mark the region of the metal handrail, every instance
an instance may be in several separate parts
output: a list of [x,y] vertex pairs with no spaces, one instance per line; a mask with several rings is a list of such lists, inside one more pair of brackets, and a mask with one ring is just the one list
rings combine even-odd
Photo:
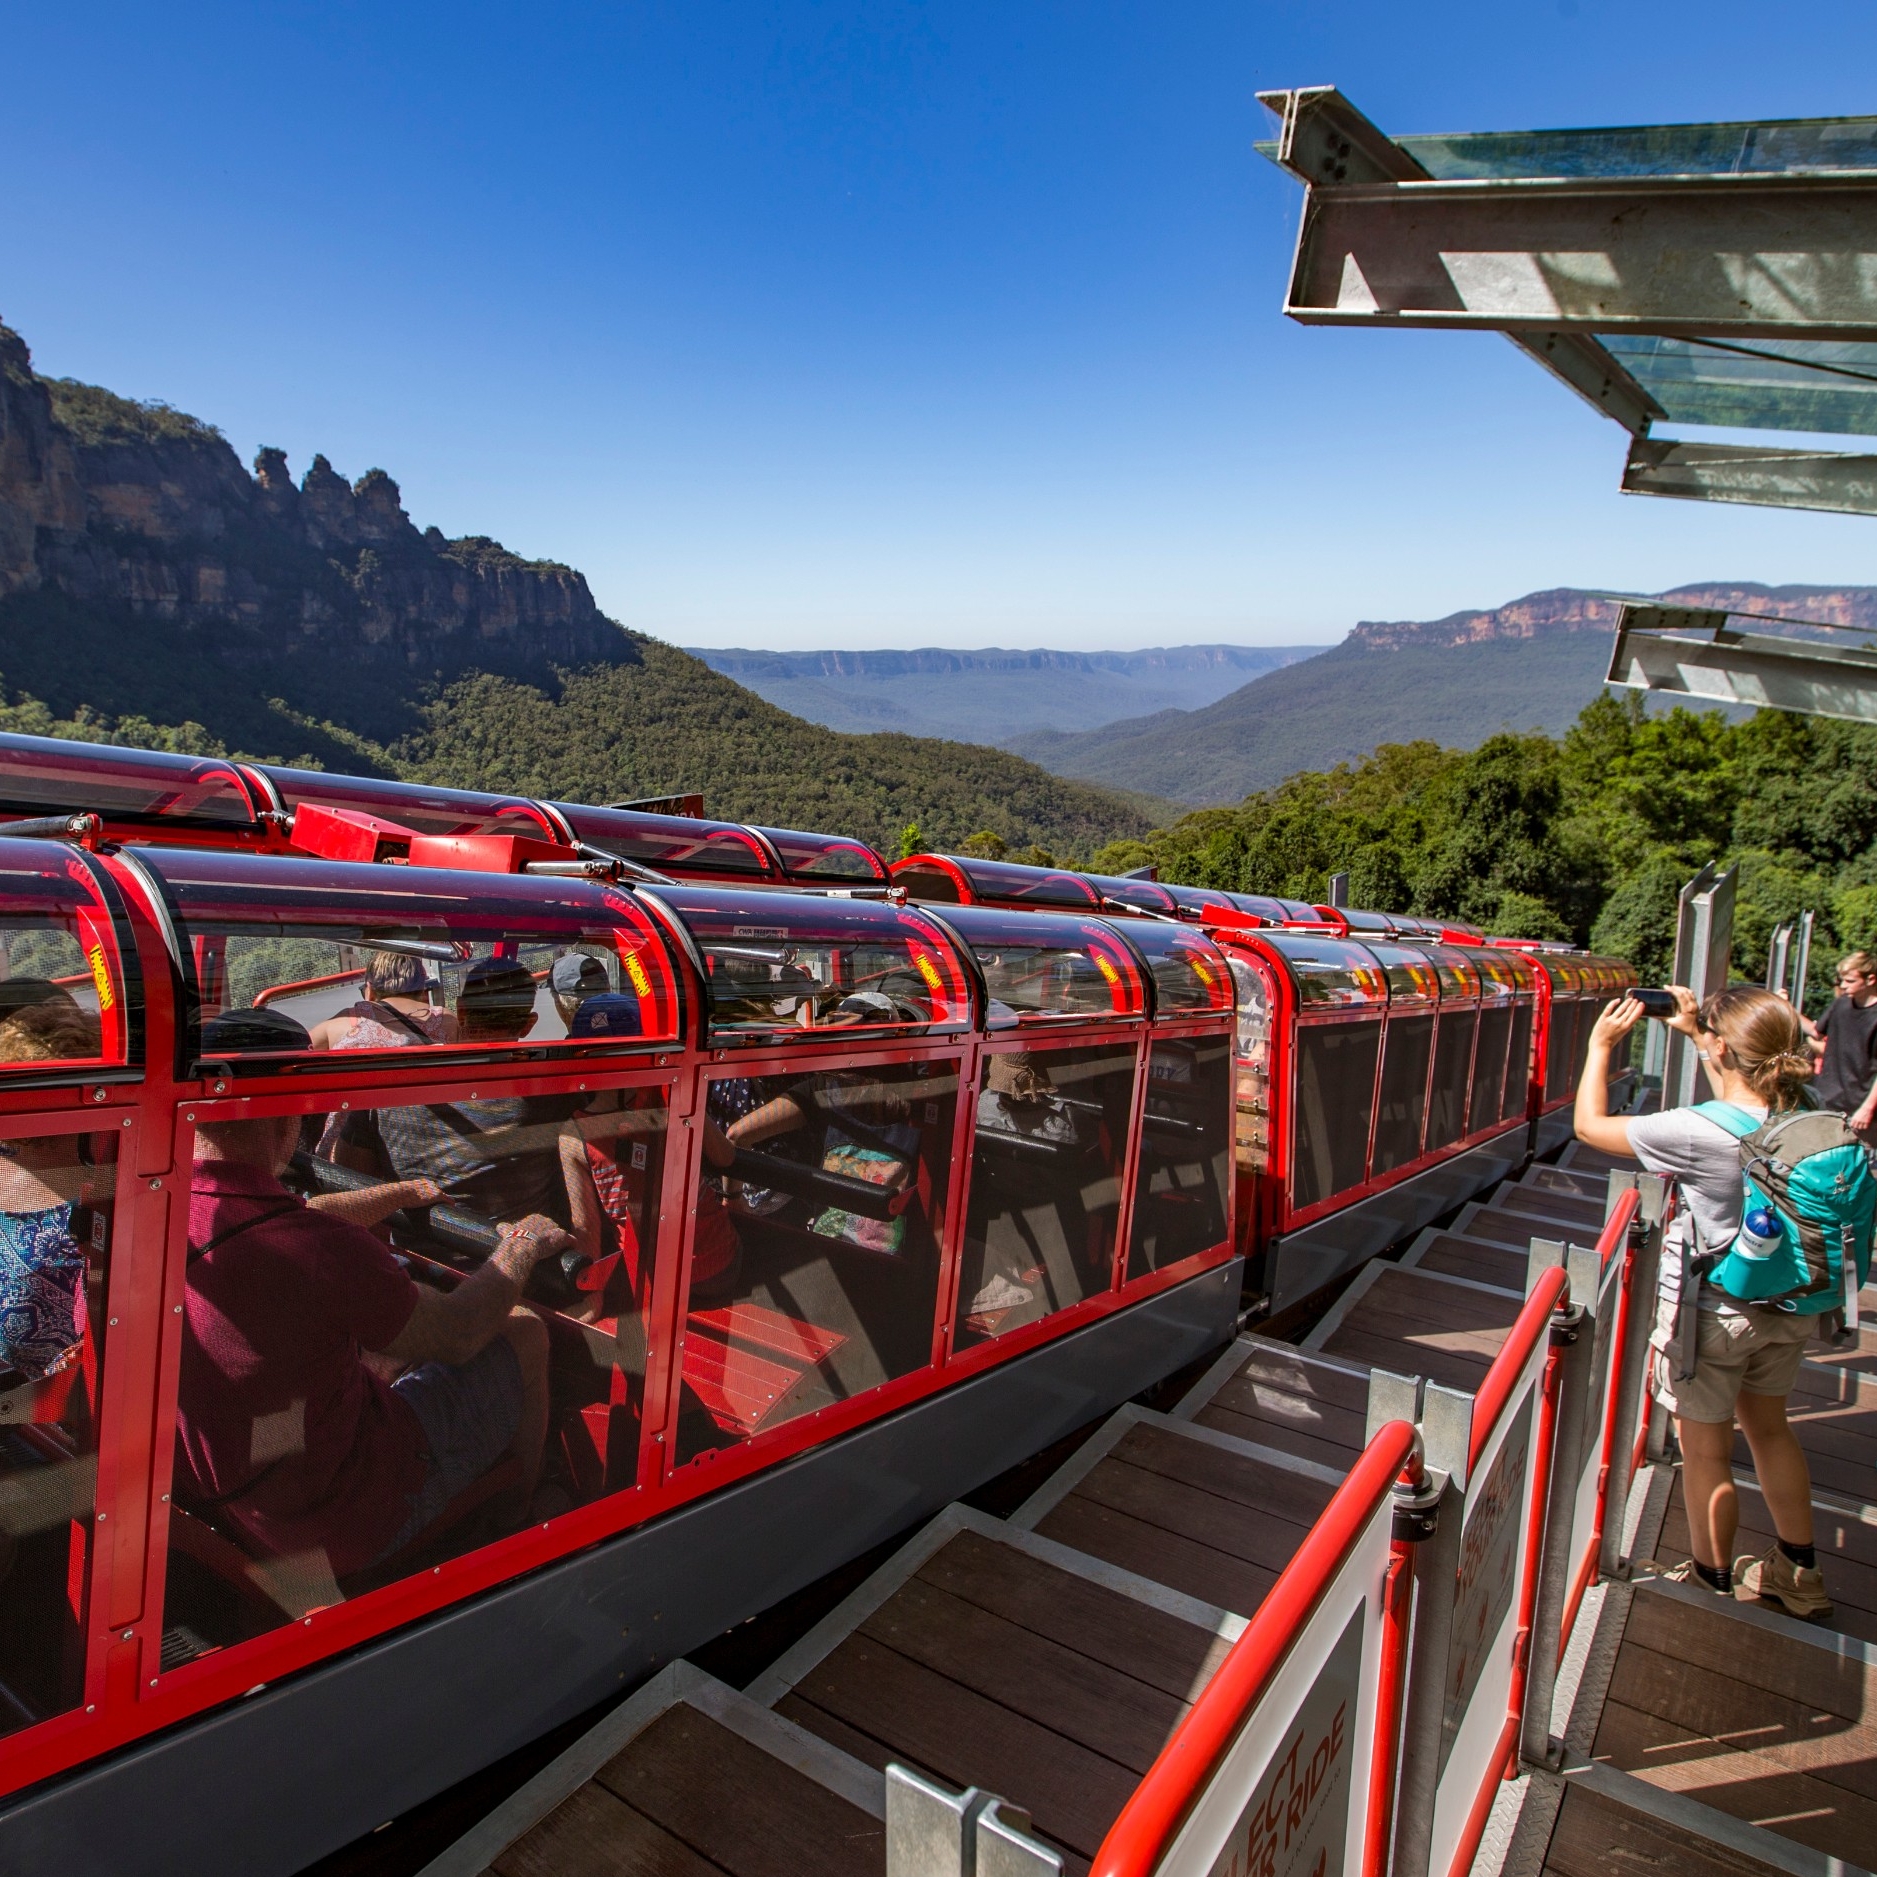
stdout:
[[1175,1730],[1109,1830],[1091,1866],[1090,1877],[1149,1877],[1279,1670],[1364,1528],[1391,1497],[1397,1479],[1418,1451],[1419,1437],[1412,1423],[1397,1420],[1380,1427],[1181,1724]]
[[1552,1315],[1568,1297],[1568,1275],[1563,1266],[1553,1266],[1542,1274],[1521,1310],[1506,1341],[1492,1363],[1475,1396],[1469,1442],[1468,1470],[1471,1475],[1508,1404],[1535,1348],[1548,1337]]

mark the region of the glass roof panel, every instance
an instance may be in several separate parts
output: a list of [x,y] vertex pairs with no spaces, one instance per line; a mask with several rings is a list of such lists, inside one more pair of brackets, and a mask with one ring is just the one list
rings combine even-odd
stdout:
[[1786,339],[1739,343],[1606,333],[1599,342],[1660,402],[1669,421],[1687,424],[1877,436],[1877,344]]
[[1405,136],[1393,140],[1440,181],[1546,177],[1594,177],[1759,174],[1877,169],[1877,117],[1840,118]]

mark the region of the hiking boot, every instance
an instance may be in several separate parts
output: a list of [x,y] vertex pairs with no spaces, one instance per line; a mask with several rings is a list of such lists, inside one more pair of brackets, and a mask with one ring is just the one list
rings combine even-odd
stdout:
[[1776,1544],[1762,1557],[1737,1559],[1733,1572],[1736,1598],[1743,1601],[1761,1600],[1778,1604],[1788,1614],[1801,1620],[1820,1621],[1831,1616],[1834,1607],[1824,1592],[1822,1574],[1818,1568],[1802,1568],[1794,1564]]
[[1733,1592],[1717,1590],[1698,1574],[1694,1560],[1690,1557],[1671,1569],[1652,1573],[1661,1580],[1686,1585],[1718,1598],[1731,1598]]

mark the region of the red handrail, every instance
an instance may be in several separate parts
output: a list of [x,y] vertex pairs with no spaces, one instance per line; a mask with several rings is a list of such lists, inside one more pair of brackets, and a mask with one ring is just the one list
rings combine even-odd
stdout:
[[344,971],[270,986],[257,993],[253,1001],[254,1008],[265,1008],[275,1000],[313,990],[322,989],[353,980],[362,980],[365,976],[365,967],[360,966]]
[[1407,1421],[1392,1421],[1378,1430],[1194,1705],[1168,1741],[1106,1835],[1091,1867],[1090,1877],[1148,1877],[1235,1740],[1365,1526],[1385,1502],[1419,1438]]
[[1470,1475],[1477,1466],[1486,1445],[1508,1403],[1534,1349],[1549,1333],[1549,1321],[1568,1287],[1568,1274],[1562,1266],[1554,1266],[1543,1273],[1521,1310],[1506,1341],[1495,1358],[1476,1395],[1471,1422],[1468,1469]]

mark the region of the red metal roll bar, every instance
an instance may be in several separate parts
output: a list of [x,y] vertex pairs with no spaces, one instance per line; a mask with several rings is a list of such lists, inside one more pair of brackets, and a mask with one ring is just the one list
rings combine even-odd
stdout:
[[1418,1434],[1410,1422],[1393,1420],[1378,1430],[1185,1718],[1172,1735],[1106,1835],[1091,1867],[1091,1877],[1149,1877],[1283,1662],[1366,1525],[1392,1493],[1396,1480],[1418,1454]]
[[1548,1333],[1550,1319],[1568,1289],[1568,1275],[1560,1265],[1545,1271],[1532,1291],[1475,1396],[1469,1446],[1469,1471],[1477,1465],[1535,1345]]
[[[1622,1194],[1603,1228],[1595,1247],[1601,1271],[1621,1250],[1624,1260],[1608,1362],[1609,1383],[1603,1405],[1603,1423],[1599,1431],[1601,1450],[1593,1529],[1585,1555],[1573,1577],[1560,1624],[1558,1652],[1561,1661],[1583,1596],[1596,1580],[1615,1462],[1613,1449],[1618,1421],[1618,1394],[1622,1381],[1628,1339],[1638,1317],[1633,1282],[1638,1252],[1631,1229],[1640,1207],[1640,1191],[1632,1186]],[[1634,1468],[1627,1469],[1620,1485],[1625,1489]]]

